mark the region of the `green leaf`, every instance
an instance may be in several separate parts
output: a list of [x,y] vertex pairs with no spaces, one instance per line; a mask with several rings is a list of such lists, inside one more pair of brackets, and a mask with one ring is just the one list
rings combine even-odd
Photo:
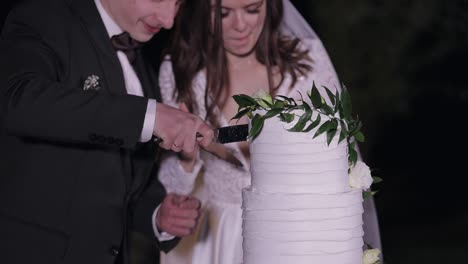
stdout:
[[344,131],[342,129],[340,132],[340,135],[338,143],[341,143],[346,137],[346,135]]
[[261,131],[263,127],[264,123],[264,119],[261,115],[257,114],[252,118],[251,125],[252,126],[248,136],[249,139],[255,139]]
[[373,179],[373,184],[379,183],[383,181],[383,179],[379,177],[372,177]]
[[307,128],[302,131],[304,132],[309,132],[320,124],[321,120],[321,116],[319,115],[318,115],[316,120],[311,123]]
[[365,137],[363,133],[362,132],[358,132],[358,133],[354,135],[354,138],[359,142],[363,142],[365,141]]
[[321,108],[322,104],[322,99],[320,94],[316,86],[314,81],[313,84],[312,88],[310,92],[309,99],[310,97],[313,106],[317,109]]
[[330,90],[330,89],[325,86],[322,87],[326,90],[328,97],[330,100],[333,106],[334,104],[335,106],[336,99],[335,101],[335,96]]
[[336,134],[338,125],[338,121],[334,119],[332,121],[331,119],[331,124],[328,131],[327,132],[327,145],[331,145],[330,144]]
[[322,124],[316,132],[314,136],[312,137],[314,138],[327,131],[332,124],[330,120]]
[[327,115],[334,116],[334,109],[326,104],[323,104],[321,107],[325,112]]
[[348,133],[346,122],[344,120],[340,119],[339,121],[341,126],[341,130],[345,133],[346,137]]
[[363,199],[365,200],[371,197],[372,196],[372,192],[370,191],[364,191],[363,194]]
[[240,95],[236,95],[232,96],[233,98],[239,106],[241,108],[252,106],[256,106],[257,104],[257,102],[251,97],[247,95],[243,94],[238,94]]
[[284,105],[283,101],[280,100],[276,100],[278,101],[275,101],[272,107],[272,109],[283,109]]
[[373,191],[367,190],[369,191],[363,191],[363,198],[364,200],[369,198],[369,197],[373,196],[379,192],[377,191]]
[[327,145],[331,145],[330,144],[336,134],[337,130],[338,129],[332,129],[328,131],[327,132]]
[[249,112],[250,112],[250,109],[246,108],[247,109],[244,109],[238,112],[231,120],[238,119],[239,119],[245,115]]
[[350,94],[348,93],[347,89],[344,89],[341,95],[341,104],[343,112],[343,118],[345,119],[349,119],[351,115],[352,111],[352,106]]
[[358,133],[362,127],[362,122],[358,120],[353,122],[352,123],[352,129],[350,129],[350,134],[354,136],[354,135]]
[[272,105],[273,104],[273,100],[272,96],[268,94],[269,95],[267,95],[263,98],[262,99],[266,101],[269,105]]
[[269,110],[264,116],[264,119],[267,119],[277,115],[281,113],[282,111],[282,109],[271,109],[273,110]]
[[266,100],[262,99],[258,99],[257,102],[259,105],[265,109],[267,109],[271,108],[272,104],[270,103]]
[[[275,98],[282,98],[284,100],[283,104],[285,105],[289,104],[293,105],[297,105],[297,104],[293,98],[288,97],[280,95],[276,95],[278,96],[275,96]],[[288,102],[287,103],[287,104],[284,103]]]
[[295,115],[290,113],[281,113],[280,116],[280,120],[283,122],[290,123],[295,119]]
[[[339,113],[339,111],[341,103],[339,90],[337,89],[335,94],[335,98],[336,102],[335,101],[334,111],[335,113]],[[340,116],[341,118],[343,117],[341,116]]]
[[312,111],[309,105],[304,102],[303,106],[304,108],[305,113],[300,117],[298,121],[292,128],[288,129],[288,131],[293,132],[302,132],[306,124],[310,119],[312,116]]

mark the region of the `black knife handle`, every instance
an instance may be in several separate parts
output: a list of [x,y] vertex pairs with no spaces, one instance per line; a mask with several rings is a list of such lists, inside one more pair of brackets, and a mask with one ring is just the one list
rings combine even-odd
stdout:
[[248,125],[246,124],[244,125],[239,125],[222,127],[218,129],[218,136],[217,138],[219,143],[223,144],[228,143],[242,141],[246,141],[248,136]]
[[[215,141],[222,144],[242,141],[246,141],[248,136],[249,131],[248,130],[248,124],[244,124],[242,125],[238,125],[222,127],[214,130],[215,132]],[[198,133],[197,133],[196,137],[202,137],[202,135]]]

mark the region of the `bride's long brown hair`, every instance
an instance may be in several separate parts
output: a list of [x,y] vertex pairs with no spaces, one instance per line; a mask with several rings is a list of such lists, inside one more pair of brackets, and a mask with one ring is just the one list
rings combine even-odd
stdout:
[[[229,90],[223,93],[223,89],[230,89],[230,82],[226,56],[223,46],[221,12],[221,0],[216,0],[214,19],[212,20],[210,0],[191,0],[182,2],[167,51],[171,56],[172,65],[176,84],[175,97],[178,102],[185,103],[193,113],[198,113],[192,89],[192,83],[195,77],[201,70],[206,69],[207,87],[205,95],[205,104],[207,111],[206,119],[216,126],[219,126],[213,110],[217,106],[223,105],[228,99]],[[291,88],[296,84],[298,77],[306,74],[313,69],[306,61],[311,61],[307,51],[299,48],[299,38],[291,38],[280,35],[279,29],[283,16],[283,5],[282,0],[264,0],[266,5],[266,15],[263,30],[253,51],[258,61],[266,66],[270,93],[274,94],[284,80],[286,74],[290,75],[292,79]],[[281,81],[275,86],[273,82],[273,67],[277,67],[281,76]]]

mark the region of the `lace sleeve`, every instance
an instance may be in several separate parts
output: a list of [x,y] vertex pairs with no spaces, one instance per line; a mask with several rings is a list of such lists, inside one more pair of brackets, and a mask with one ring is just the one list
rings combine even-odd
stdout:
[[[190,194],[194,187],[195,180],[203,164],[203,163],[199,158],[192,172],[190,173],[185,172],[179,163],[179,160],[176,153],[170,151],[166,151],[161,159],[158,177],[161,182],[165,187],[168,193],[175,193],[185,195]],[[159,77],[159,84],[163,101],[163,103],[176,107],[178,106],[174,95],[175,87],[175,81],[172,69],[172,65],[169,58],[166,57],[160,68]]]
[[188,173],[184,171],[180,164],[176,154],[172,152],[168,152],[163,155],[161,160],[158,177],[168,193],[176,193],[182,195],[186,195],[191,194],[194,188],[195,181],[200,171],[203,164],[202,160],[198,160],[192,172]]
[[159,74],[159,82],[160,90],[163,102],[164,103],[170,105],[174,107],[177,107],[177,103],[175,99],[175,81],[172,68],[172,64],[169,57],[167,56],[166,56],[163,61],[163,62],[160,67]]

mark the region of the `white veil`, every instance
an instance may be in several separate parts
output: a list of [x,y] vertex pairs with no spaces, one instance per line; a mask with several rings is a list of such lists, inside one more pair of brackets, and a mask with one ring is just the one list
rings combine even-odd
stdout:
[[317,39],[318,37],[314,30],[313,30],[309,24],[300,13],[289,0],[283,0],[283,6],[284,10],[283,19],[280,28],[281,31],[284,35],[296,37],[300,39]]

